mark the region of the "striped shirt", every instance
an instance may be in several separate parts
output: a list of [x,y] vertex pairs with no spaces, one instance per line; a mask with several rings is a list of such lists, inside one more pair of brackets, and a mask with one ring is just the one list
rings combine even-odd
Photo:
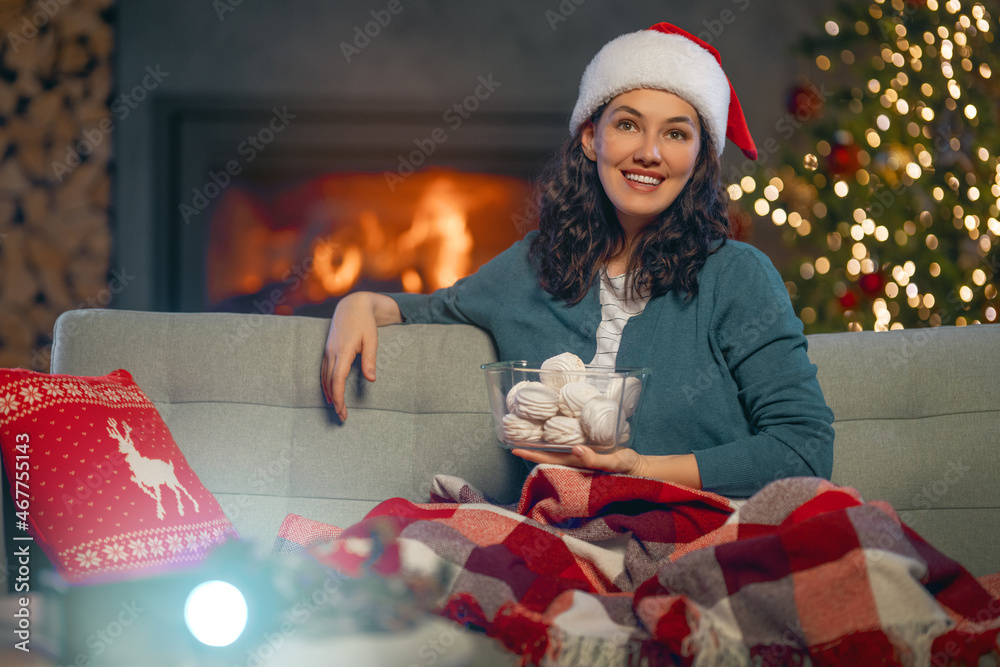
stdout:
[[617,354],[623,330],[629,318],[641,313],[649,299],[649,295],[632,300],[626,299],[625,274],[609,278],[605,270],[602,274],[600,289],[600,298],[602,319],[596,333],[597,350],[591,365],[615,367]]

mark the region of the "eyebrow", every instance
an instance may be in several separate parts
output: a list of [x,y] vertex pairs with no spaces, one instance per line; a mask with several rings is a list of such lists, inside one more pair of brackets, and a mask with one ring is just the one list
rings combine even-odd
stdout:
[[[682,115],[680,116],[676,116],[665,119],[664,124],[677,123],[686,123],[695,129],[695,125],[693,121],[689,116]],[[638,110],[626,105],[625,105],[614,108],[613,113],[624,111],[632,114],[641,119],[646,117]]]

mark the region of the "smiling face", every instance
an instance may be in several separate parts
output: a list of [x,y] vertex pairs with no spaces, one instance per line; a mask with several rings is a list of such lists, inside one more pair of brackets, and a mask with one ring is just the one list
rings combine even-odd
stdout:
[[629,238],[671,205],[689,181],[696,164],[701,142],[699,117],[694,107],[678,96],[661,90],[636,89],[619,95],[608,103],[596,124],[588,122],[581,135],[583,151],[588,158],[596,163],[599,177],[606,193],[617,212],[618,219]]

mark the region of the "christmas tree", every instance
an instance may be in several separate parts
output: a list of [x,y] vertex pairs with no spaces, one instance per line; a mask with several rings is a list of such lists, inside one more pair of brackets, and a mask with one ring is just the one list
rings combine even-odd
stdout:
[[1000,15],[999,0],[970,3],[957,0],[876,0],[842,3],[819,36],[803,39],[799,49],[810,62],[810,77],[790,91],[787,131],[778,163],[733,176],[729,194],[761,224],[777,225],[797,257],[783,273],[792,301],[808,332],[874,330],[995,322],[998,318],[997,275],[1000,265],[998,208],[1000,204],[1000,80],[1000,51],[994,43]]

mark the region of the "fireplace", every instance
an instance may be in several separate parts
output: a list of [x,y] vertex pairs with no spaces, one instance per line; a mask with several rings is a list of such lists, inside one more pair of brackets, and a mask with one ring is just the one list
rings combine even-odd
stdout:
[[221,100],[185,98],[161,99],[156,111],[158,178],[157,207],[158,275],[164,309],[175,311],[215,310],[329,316],[338,298],[354,290],[430,292],[470,273],[522,236],[536,221],[529,180],[565,136],[565,113],[480,108],[464,113],[382,104],[347,106],[304,101]]

